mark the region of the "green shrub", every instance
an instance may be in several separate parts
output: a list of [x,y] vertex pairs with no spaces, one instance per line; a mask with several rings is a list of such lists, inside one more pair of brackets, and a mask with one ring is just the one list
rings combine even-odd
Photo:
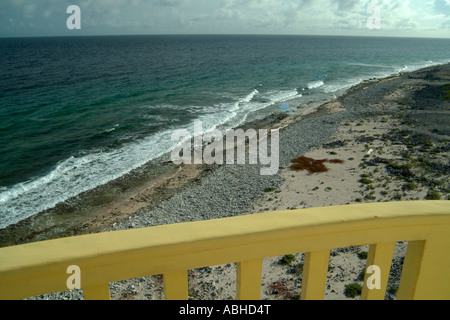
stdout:
[[354,298],[362,293],[362,287],[361,285],[357,283],[353,283],[353,284],[346,285],[345,288],[344,293],[346,297],[350,298]]
[[441,200],[442,198],[439,192],[438,192],[434,190],[430,191],[429,191],[426,197],[426,200]]
[[295,260],[295,256],[290,254],[291,255],[286,255],[281,258],[280,263],[280,264],[285,265],[291,265],[294,260]]
[[359,253],[358,254],[358,258],[362,260],[366,260],[368,256],[368,252],[364,251]]
[[416,190],[418,186],[417,185],[417,184],[413,182],[408,182],[410,183],[406,183],[403,187],[404,189],[409,191]]
[[402,195],[398,193],[393,196],[393,200],[397,201],[401,201],[402,199]]
[[363,178],[358,181],[362,184],[366,184],[368,185],[373,183],[373,181],[369,179],[365,178]]

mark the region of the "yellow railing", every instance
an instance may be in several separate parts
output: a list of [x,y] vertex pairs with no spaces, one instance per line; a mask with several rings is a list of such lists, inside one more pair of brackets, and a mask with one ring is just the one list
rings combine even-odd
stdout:
[[170,225],[82,236],[34,243],[0,249],[0,299],[18,299],[67,290],[67,266],[74,265],[80,266],[82,291],[85,299],[110,299],[109,283],[124,280],[159,274],[164,274],[166,300],[183,300],[188,298],[188,270],[237,262],[237,300],[260,300],[262,269],[263,258],[295,253],[305,253],[301,299],[324,299],[330,249],[370,244],[368,264],[380,266],[382,288],[371,290],[364,286],[361,299],[384,299],[395,244],[399,241],[408,241],[408,247],[397,299],[450,299],[450,201],[417,201],[353,205],[267,213],[214,220]]

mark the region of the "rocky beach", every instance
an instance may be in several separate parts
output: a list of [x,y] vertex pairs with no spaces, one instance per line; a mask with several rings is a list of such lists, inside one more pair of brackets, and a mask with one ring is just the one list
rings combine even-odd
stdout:
[[[87,217],[70,231],[61,232],[58,236],[104,232],[194,221],[214,219],[270,211],[297,209],[370,202],[450,199],[450,165],[449,161],[450,117],[450,64],[384,78],[365,81],[349,90],[346,94],[307,113],[290,117],[280,114],[258,125],[262,127],[269,124],[275,129],[280,128],[280,170],[276,176],[261,176],[258,165],[193,165],[176,167],[170,165],[170,178],[152,180],[152,184],[145,184]],[[334,248],[331,253],[325,299],[335,300],[358,299],[358,287],[361,283],[369,247]],[[261,298],[268,300],[298,299],[301,291],[303,253],[293,253],[289,256],[267,258],[264,262]],[[189,297],[195,300],[235,300],[236,266],[231,263],[223,266],[212,266],[189,271]],[[153,300],[164,299],[162,275],[111,283],[112,299],[148,299]],[[407,242],[398,243],[393,261],[386,299],[395,299]],[[320,173],[311,173],[294,168],[292,160],[301,156],[311,159],[335,159],[324,164],[327,170]],[[63,293],[41,296],[33,299],[82,299],[81,291],[69,291]],[[35,237],[29,237],[21,242],[39,239]],[[298,106],[302,111],[306,106]]]

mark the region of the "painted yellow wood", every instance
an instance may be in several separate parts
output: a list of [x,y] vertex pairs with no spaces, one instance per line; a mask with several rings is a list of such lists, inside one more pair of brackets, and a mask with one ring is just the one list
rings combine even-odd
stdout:
[[[63,269],[63,271],[52,273],[51,269],[44,272],[40,272],[31,270],[28,274],[24,273],[19,282],[13,277],[5,276],[3,277],[0,272],[0,300],[18,300],[39,295],[48,293],[61,292],[67,290],[66,281],[68,276]],[[0,265],[2,264],[2,260],[0,258]]]
[[304,262],[302,283],[301,300],[323,300],[325,295],[325,289],[327,278],[327,273],[329,264],[330,252],[329,250],[325,251],[311,252],[305,254],[305,258]]
[[369,251],[367,262],[366,271],[367,273],[367,268],[374,265],[378,267],[380,272],[380,289],[376,288],[370,289],[367,284],[368,278],[376,274],[366,274],[364,279],[364,283],[361,298],[363,300],[384,300],[385,296],[394,252],[396,243],[378,243],[380,244],[371,245]]
[[448,254],[450,245],[449,236],[441,235],[437,235],[429,240],[419,241],[413,241],[409,243],[406,257],[404,263],[402,275],[398,295],[399,300],[450,300],[450,278],[448,275],[450,268],[450,259]]
[[165,296],[166,300],[188,300],[188,277],[186,271],[182,271],[180,272],[173,272],[164,274],[164,278]]
[[[123,280],[153,275],[184,272],[193,269],[242,261],[250,261],[297,252],[328,251],[333,248],[401,241],[413,241],[434,240],[438,249],[426,249],[422,257],[431,260],[435,267],[431,267],[428,262],[419,264],[423,270],[437,271],[442,266],[448,267],[448,260],[442,260],[449,249],[450,201],[413,201],[409,202],[375,203],[266,213],[206,221],[202,221],[81,236],[33,243],[0,249],[0,299],[20,299],[36,295],[66,290],[67,266],[77,265],[81,268],[82,286],[86,288]],[[446,272],[439,272],[440,282],[448,283],[449,277]],[[423,292],[432,289],[416,281]],[[443,285],[438,285],[441,296],[443,291]]]
[[261,258],[257,260],[241,262],[237,263],[237,279],[236,296],[237,300],[260,300],[261,298],[262,265],[263,261]]
[[96,286],[88,287],[82,289],[83,295],[85,300],[111,300],[110,290],[108,284],[103,284],[105,285],[100,285]]
[[408,247],[406,256],[404,262],[403,266],[402,275],[399,288],[398,297],[399,300],[412,300],[415,294],[416,287],[420,272],[421,263],[424,256],[425,241],[424,240],[420,241],[412,241],[408,243]]

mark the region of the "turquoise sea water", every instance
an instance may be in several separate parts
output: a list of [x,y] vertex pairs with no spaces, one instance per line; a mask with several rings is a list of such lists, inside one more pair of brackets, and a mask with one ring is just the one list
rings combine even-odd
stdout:
[[124,37],[92,37],[0,39],[0,138],[0,229],[51,207],[69,198],[119,177],[170,151],[176,144],[170,140],[173,130],[192,127],[193,120],[202,119],[204,130],[231,128],[275,112],[293,112],[289,105],[307,106],[320,103],[344,93],[346,89],[367,79],[411,71],[428,66],[450,62],[450,39],[423,39],[281,36],[128,36]]

